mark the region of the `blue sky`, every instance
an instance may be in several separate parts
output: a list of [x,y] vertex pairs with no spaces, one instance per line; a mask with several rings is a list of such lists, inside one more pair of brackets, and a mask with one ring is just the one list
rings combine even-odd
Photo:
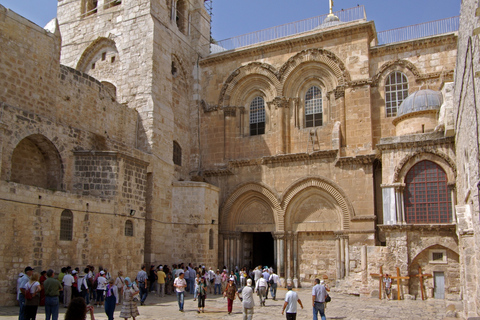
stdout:
[[[328,13],[329,7],[329,0],[213,0],[213,14],[212,32],[215,39],[219,40],[270,27],[316,16]],[[381,31],[454,16],[459,15],[461,0],[362,0],[334,0],[334,11],[354,7],[358,4],[365,6],[368,20],[374,20],[377,31]],[[43,27],[56,15],[56,5],[59,0],[0,0],[0,4],[14,11]]]

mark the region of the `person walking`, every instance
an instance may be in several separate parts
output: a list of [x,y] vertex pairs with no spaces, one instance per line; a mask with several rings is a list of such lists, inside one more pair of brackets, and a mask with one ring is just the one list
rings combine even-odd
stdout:
[[154,292],[156,288],[157,273],[156,269],[154,265],[151,265],[149,272],[148,280],[149,282],[149,290],[150,292]]
[[33,273],[33,269],[29,266],[28,266],[24,269],[24,273],[20,273],[17,282],[17,299],[19,302],[20,309],[19,310],[19,320],[24,320],[25,316],[25,291],[24,286],[29,282],[30,278]]
[[242,290],[242,294],[243,316],[243,320],[252,320],[252,319],[254,312],[254,302],[253,295],[252,282],[251,278],[246,280],[246,285]]
[[320,284],[320,280],[319,279],[315,279],[315,284],[313,288],[312,289],[312,296],[313,316],[313,320],[318,320],[318,314],[319,312],[322,320],[326,320],[325,313],[325,298],[327,294],[327,290],[323,284]]
[[63,288],[64,292],[63,297],[63,304],[66,309],[68,305],[69,305],[72,298],[72,290],[73,284],[75,280],[71,273],[70,274],[71,271],[67,269],[62,281],[63,283]]
[[279,277],[273,270],[272,273],[269,278],[270,288],[271,295],[273,300],[275,301],[276,299],[276,294],[278,285]]
[[40,298],[41,286],[39,282],[40,277],[38,273],[34,272],[30,278],[30,280],[25,284],[24,288],[26,297],[25,306],[25,320],[35,320],[36,318],[37,310],[40,302]]
[[222,286],[222,276],[219,271],[219,269],[218,268],[215,275],[214,284],[214,293],[215,295],[223,293],[222,292],[221,288]]
[[264,277],[260,277],[256,282],[255,292],[258,294],[260,302],[260,306],[265,306],[265,301],[267,289],[267,281]]
[[101,270],[97,279],[96,295],[96,299],[97,307],[103,306],[104,302],[104,295],[107,283],[107,281],[105,277],[104,278],[105,273],[102,269],[102,272]]
[[115,280],[115,286],[117,287],[118,293],[119,303],[122,303],[123,301],[123,292],[125,285],[125,281],[123,275],[123,271],[118,271],[118,275],[116,279]]
[[139,314],[136,302],[132,298],[140,292],[133,289],[133,283],[129,277],[125,277],[124,282],[125,280],[125,285],[123,295],[123,299],[122,308],[119,317],[122,318],[127,319],[131,317],[135,320],[135,319]]
[[142,306],[143,306],[148,295],[147,282],[148,274],[147,276],[146,270],[146,266],[142,265],[141,269],[138,273],[136,278],[139,286],[140,294],[140,301]]
[[205,304],[207,285],[205,277],[201,277],[197,289],[198,307],[198,311],[196,312],[200,313],[200,312],[204,313]]
[[164,297],[165,295],[165,291],[166,275],[164,271],[162,266],[158,266],[157,277],[157,295],[160,297]]
[[114,319],[114,315],[115,307],[119,302],[119,298],[118,289],[113,278],[110,278],[106,287],[105,296],[105,312],[108,318],[108,320],[112,320]]
[[46,314],[45,320],[58,320],[59,306],[59,294],[63,289],[61,284],[58,280],[53,278],[54,276],[54,272],[51,268],[47,272],[47,279],[44,283],[45,295],[45,316]]
[[236,294],[240,299],[235,283],[235,279],[234,277],[230,277],[228,283],[224,292],[224,297],[227,297],[228,305],[228,314],[231,314],[233,309],[233,304]]
[[184,272],[180,272],[178,277],[174,280],[174,285],[177,297],[178,304],[180,312],[184,312],[184,300],[185,288],[187,287],[187,283],[183,276],[185,276]]
[[296,320],[297,310],[297,302],[299,303],[302,309],[303,309],[303,305],[300,299],[299,298],[297,293],[292,290],[292,284],[293,283],[289,282],[287,284],[287,288],[288,292],[285,296],[285,300],[282,311],[282,316],[284,313],[286,309],[286,319],[289,320]]

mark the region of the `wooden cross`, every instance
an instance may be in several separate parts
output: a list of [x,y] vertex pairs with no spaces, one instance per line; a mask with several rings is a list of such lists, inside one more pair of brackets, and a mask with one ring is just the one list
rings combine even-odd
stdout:
[[425,296],[424,292],[424,288],[423,283],[424,278],[431,277],[432,277],[432,274],[423,274],[422,271],[421,267],[419,266],[418,270],[418,274],[416,275],[410,275],[413,277],[418,277],[419,279],[421,291],[422,300],[425,300],[424,296]]
[[401,290],[400,285],[400,281],[403,279],[410,279],[410,277],[409,276],[403,277],[400,276],[400,271],[398,266],[396,269],[397,273],[397,276],[395,277],[391,277],[392,279],[396,279],[397,281],[397,300],[401,300],[401,296],[400,292]]
[[379,283],[379,298],[381,301],[382,297],[382,290],[383,272],[383,266],[380,266],[380,270],[378,274],[371,273],[370,275],[373,277],[378,277]]

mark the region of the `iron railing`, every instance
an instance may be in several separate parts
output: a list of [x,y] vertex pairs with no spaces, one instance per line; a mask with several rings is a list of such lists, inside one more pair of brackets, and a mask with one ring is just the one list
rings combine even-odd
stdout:
[[456,32],[459,28],[459,15],[454,17],[419,24],[383,31],[377,33],[378,45],[381,45],[411,40],[426,37],[447,33]]
[[[265,29],[250,33],[222,40],[213,45],[212,46],[212,53],[215,53],[234,49],[281,38],[313,30],[313,29],[325,26],[326,27],[332,25],[332,23],[323,24],[328,15],[327,13],[323,15],[314,17]],[[334,13],[339,19],[341,23],[350,22],[360,20],[366,20],[365,6],[361,5],[356,7],[335,12]]]

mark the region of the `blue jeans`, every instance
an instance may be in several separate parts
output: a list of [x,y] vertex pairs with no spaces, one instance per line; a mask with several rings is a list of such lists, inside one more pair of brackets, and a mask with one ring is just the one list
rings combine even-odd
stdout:
[[57,296],[46,296],[45,299],[45,313],[46,317],[45,318],[46,320],[50,320],[50,318],[53,320],[58,320],[59,306],[59,297]]
[[148,289],[146,288],[145,287],[145,283],[140,282],[139,285],[140,296],[141,300],[140,300],[142,305],[145,301],[147,297],[148,293]]
[[215,284],[214,287],[214,293],[216,296],[217,292],[217,288],[218,290],[218,294],[221,294],[221,284]]
[[326,320],[326,318],[324,312],[324,307],[325,303],[317,302],[314,303],[313,312],[313,320],[318,320],[317,315],[319,311],[322,320]]
[[24,320],[25,318],[25,297],[21,292],[19,295],[19,304],[20,308],[19,313],[19,320]]
[[274,283],[270,285],[270,289],[271,295],[273,299],[276,299],[277,285],[278,284]]
[[105,307],[105,312],[108,318],[108,320],[113,320],[114,318],[114,314],[116,303],[116,297],[113,295],[105,298],[105,302],[104,309]]
[[184,305],[184,293],[183,291],[181,292],[176,292],[178,304],[179,306],[179,310],[182,311],[183,311]]

